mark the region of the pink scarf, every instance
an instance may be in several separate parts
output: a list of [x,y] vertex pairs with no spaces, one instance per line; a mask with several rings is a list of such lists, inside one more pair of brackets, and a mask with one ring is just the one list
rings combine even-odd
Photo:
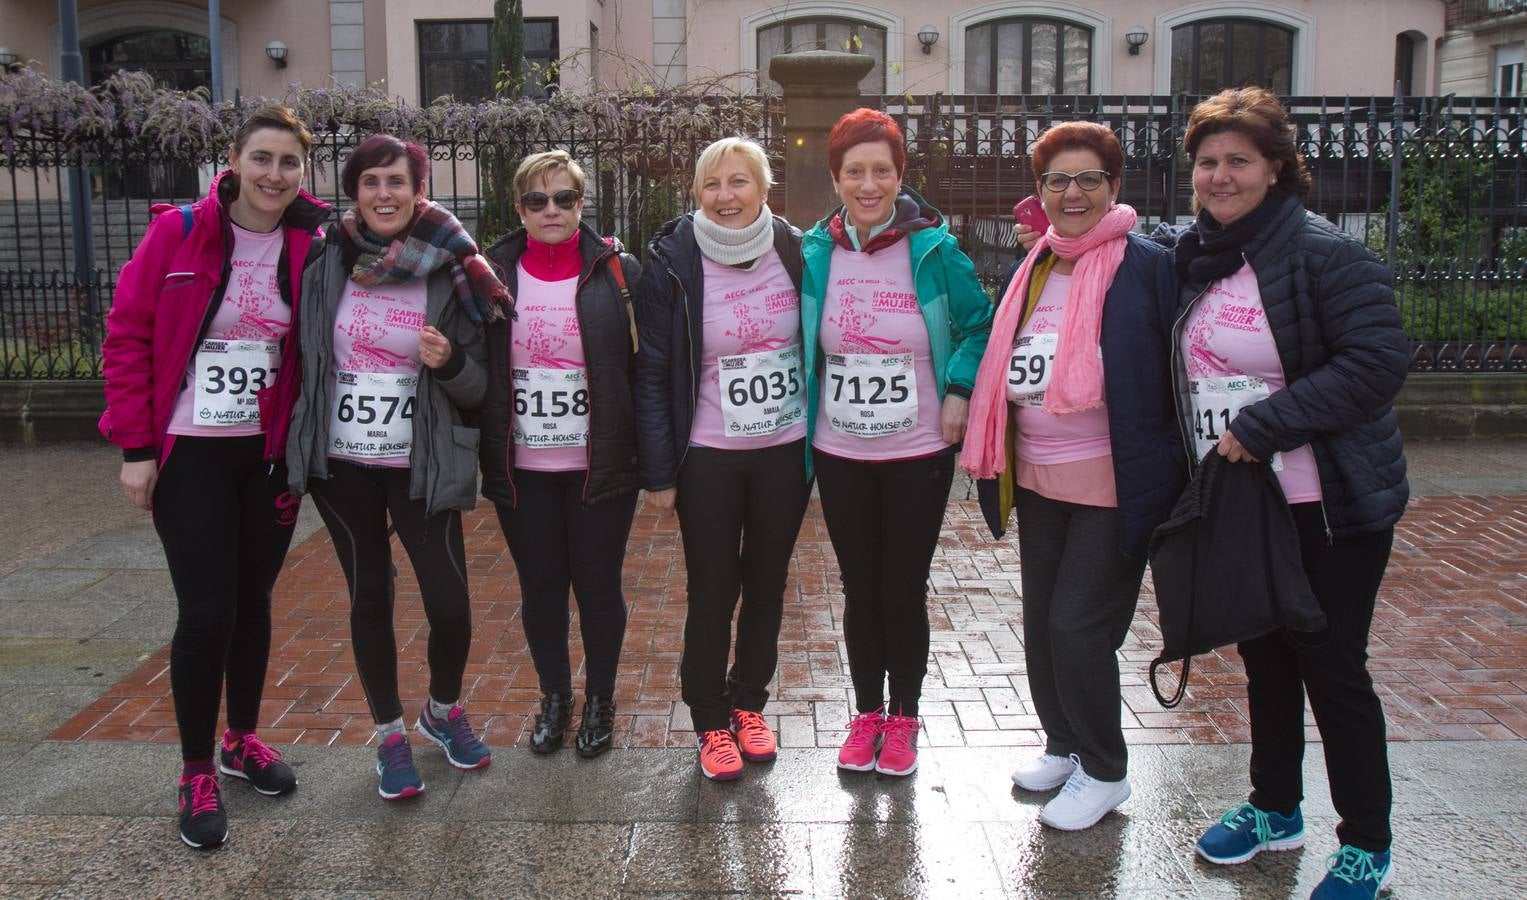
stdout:
[[1006,380],[1012,348],[1025,308],[1033,265],[1047,246],[1061,258],[1076,261],[1059,335],[1052,378],[1045,395],[1043,411],[1056,415],[1094,409],[1103,403],[1103,374],[1098,349],[1105,296],[1122,262],[1126,243],[1125,236],[1137,222],[1137,212],[1129,205],[1115,204],[1093,228],[1077,238],[1060,237],[1051,226],[1029,251],[996,311],[990,338],[976,378],[961,459],[962,466],[976,479],[990,479],[1005,470]]

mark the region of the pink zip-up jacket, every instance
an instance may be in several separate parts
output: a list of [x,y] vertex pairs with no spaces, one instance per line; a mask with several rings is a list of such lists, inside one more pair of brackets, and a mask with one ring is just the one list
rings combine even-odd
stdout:
[[[168,430],[178,393],[213,303],[222,301],[233,238],[226,211],[239,186],[230,169],[218,174],[206,196],[192,206],[193,225],[187,234],[179,207],[160,203],[151,208],[155,215],[142,241],[119,275],[102,350],[107,408],[98,423],[101,433],[130,459],[156,459],[162,465],[174,442]],[[271,460],[284,456],[290,417],[301,381],[297,315],[303,270],[330,206],[301,190],[283,215],[288,292],[292,310],[291,327],[283,342],[282,361],[275,383],[256,394],[266,443],[264,457]]]

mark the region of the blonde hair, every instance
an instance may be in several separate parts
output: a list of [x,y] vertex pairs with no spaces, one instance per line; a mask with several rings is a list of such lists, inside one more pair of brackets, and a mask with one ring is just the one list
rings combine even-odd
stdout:
[[512,186],[514,204],[519,204],[523,195],[530,191],[532,183],[557,171],[566,171],[572,179],[574,188],[581,193],[585,190],[585,180],[582,168],[563,150],[552,150],[528,156],[521,162],[514,175]]
[[740,155],[760,184],[763,192],[766,196],[772,186],[772,174],[767,154],[757,142],[743,137],[726,137],[713,142],[703,150],[697,159],[692,189],[693,195],[697,203],[706,177],[728,153],[735,153]]

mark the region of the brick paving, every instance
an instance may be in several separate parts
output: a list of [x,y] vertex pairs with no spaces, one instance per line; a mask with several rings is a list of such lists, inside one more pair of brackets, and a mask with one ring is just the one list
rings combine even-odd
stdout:
[[[1415,499],[1400,526],[1372,632],[1372,667],[1394,740],[1516,740],[1527,733],[1527,497],[1432,497]],[[1025,680],[1017,542],[990,542],[974,501],[952,501],[931,575],[932,647],[922,705],[925,746],[1035,746],[1042,740]],[[279,743],[360,745],[372,739],[372,727],[350,655],[346,591],[325,532],[293,548],[276,589],[272,656],[262,712],[263,736]],[[624,575],[630,618],[617,689],[619,744],[630,747],[691,747],[694,739],[676,680],[685,604],[683,564],[675,517],[641,509],[633,528]],[[818,505],[813,500],[797,545],[781,637],[778,675],[768,713],[784,747],[837,746],[849,713],[850,690],[841,638],[842,587]],[[519,600],[514,568],[490,508],[483,504],[465,519],[476,633],[466,677],[466,704],[494,746],[523,745],[539,693],[519,620]],[[1196,659],[1189,696],[1178,710],[1162,710],[1144,677],[1159,638],[1149,576],[1122,659],[1126,736],[1131,744],[1223,744],[1249,741],[1242,669],[1233,649]],[[53,733],[55,740],[177,741],[164,647]],[[395,546],[400,680],[407,709],[424,700],[426,623],[415,580],[400,548]],[[573,624],[574,671],[582,664]]]

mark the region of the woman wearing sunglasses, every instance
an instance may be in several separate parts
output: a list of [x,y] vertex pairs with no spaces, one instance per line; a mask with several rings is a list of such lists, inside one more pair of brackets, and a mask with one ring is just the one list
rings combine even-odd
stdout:
[[472,633],[461,512],[475,507],[478,430],[466,423],[482,402],[486,381],[482,320],[503,316],[510,297],[452,213],[426,198],[427,151],[419,144],[381,133],[363,140],[349,156],[340,175],[344,192],[356,205],[343,213],[319,268],[305,280],[301,321],[302,393],[292,418],[288,455],[292,490],[311,491],[330,534],[351,595],[351,636],[356,667],[377,730],[379,793],[387,801],[414,796],[425,790],[408,743],[399,691],[390,521],[412,563],[428,624],[428,696],[414,726],[420,735],[443,749],[452,767],[474,770],[490,764],[491,752],[475,734],[459,701]]
[[[688,577],[684,647],[680,670],[682,693],[695,725],[702,774],[716,781],[741,776],[744,763],[774,760],[777,739],[762,715],[775,669],[788,567],[809,494],[805,465],[805,416],[799,311],[800,233],[768,210],[767,196],[772,179],[766,154],[756,142],[734,137],[713,142],[698,158],[692,191],[700,208],[665,225],[652,243],[640,291],[643,346],[637,362],[643,481],[657,506],[678,511]],[[739,595],[734,663],[727,668]]]
[[1169,337],[1177,291],[1169,253],[1132,232],[1137,213],[1117,201],[1123,166],[1122,148],[1110,128],[1074,121],[1050,128],[1032,146],[1032,162],[1049,224],[1004,290],[975,383],[962,464],[977,480],[982,509],[995,535],[1002,536],[1012,509],[1017,508],[1027,676],[1046,741],[1045,751],[1013,773],[1013,782],[1026,791],[1045,791],[1065,786],[1041,811],[1040,822],[1064,830],[1087,829],[1130,796],[1116,654],[1133,619],[1151,531],[1166,518],[1186,481],[1187,470],[1173,411]]
[[574,706],[569,640],[569,590],[576,596],[585,660],[585,699],[575,743],[579,755],[593,758],[612,747],[616,673],[627,620],[620,575],[639,488],[632,386],[636,333],[627,286],[639,276],[639,263],[582,222],[584,173],[565,151],[552,151],[529,156],[519,166],[512,185],[515,208],[524,226],[496,243],[487,253],[517,299],[515,319],[488,328],[489,384],[482,419],[483,494],[492,500],[520,579],[523,624],[543,697],[530,739],[531,750],[545,755],[561,748]]

